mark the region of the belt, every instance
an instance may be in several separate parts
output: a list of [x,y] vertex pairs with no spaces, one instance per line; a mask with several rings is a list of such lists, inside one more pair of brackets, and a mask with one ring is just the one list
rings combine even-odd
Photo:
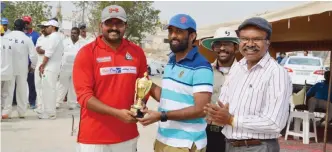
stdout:
[[210,124],[207,126],[211,132],[219,132],[220,133],[223,128],[223,127],[215,125]]
[[249,139],[245,140],[226,140],[234,147],[240,147],[245,146],[249,147],[250,146],[261,145],[261,140],[257,139]]

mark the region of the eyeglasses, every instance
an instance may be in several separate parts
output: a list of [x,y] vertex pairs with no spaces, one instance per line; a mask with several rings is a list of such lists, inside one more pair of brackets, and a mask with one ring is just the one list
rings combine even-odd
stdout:
[[254,43],[258,43],[262,41],[267,40],[266,38],[249,38],[241,37],[239,38],[241,43],[249,43],[247,42],[252,41]]

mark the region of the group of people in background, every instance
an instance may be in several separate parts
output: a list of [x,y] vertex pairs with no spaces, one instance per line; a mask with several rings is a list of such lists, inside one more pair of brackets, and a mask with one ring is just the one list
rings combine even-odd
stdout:
[[[29,16],[24,16],[14,21],[12,31],[8,28],[10,24],[7,18],[1,18],[1,25],[3,29],[1,32],[1,111],[2,119],[7,119],[11,118],[13,100],[17,105],[17,110],[19,118],[25,118],[28,107],[35,111],[40,119],[56,119],[56,108],[59,108],[67,94],[67,102],[70,110],[74,109],[77,105],[76,97],[71,78],[72,68],[75,57],[80,48],[94,39],[87,39],[86,32],[86,25],[81,23],[80,27],[72,27],[70,38],[66,38],[63,33],[59,32],[59,24],[57,19],[53,18],[47,21],[44,21],[37,25],[39,32],[35,31],[32,27],[32,18]],[[80,35],[81,30],[85,33]]]
[[[86,25],[82,24],[78,27],[71,28],[71,37],[66,39],[59,31],[59,23],[55,18],[43,22],[38,25],[42,34],[39,36],[31,27],[31,17],[26,16],[21,19],[14,20],[14,30],[9,33],[6,22],[1,38],[1,85],[2,119],[9,119],[12,111],[12,106],[14,90],[16,83],[16,91],[17,110],[20,118],[24,118],[28,105],[28,99],[35,100],[36,104],[30,101],[40,119],[56,119],[56,107],[60,107],[67,93],[67,101],[70,111],[79,105],[81,109],[77,152],[136,152],[139,135],[137,123],[147,126],[157,122],[158,126],[157,136],[153,146],[155,152],[223,152],[249,151],[262,152],[277,152],[281,150],[278,141],[281,130],[285,127],[289,113],[289,105],[292,93],[292,82],[286,70],[274,59],[269,55],[269,47],[271,43],[272,28],[268,21],[263,18],[257,17],[249,18],[239,25],[236,31],[228,28],[221,28],[216,31],[214,37],[203,40],[202,45],[215,54],[216,60],[211,65],[199,51],[195,43],[197,35],[197,28],[195,20],[188,14],[177,14],[171,18],[167,27],[169,44],[172,52],[165,67],[161,85],[153,83],[149,95],[143,100],[146,104],[148,97],[154,98],[159,104],[158,110],[152,110],[145,106],[141,111],[146,115],[142,118],[138,118],[135,112],[129,110],[134,103],[136,79],[143,77],[147,71],[147,60],[142,48],[123,37],[129,24],[125,10],[121,6],[111,5],[103,9],[100,23],[101,35],[93,39],[86,38]],[[30,88],[29,94],[33,96],[33,85],[36,91],[36,97],[28,98],[28,79]],[[238,51],[245,57],[237,62],[235,55]]]

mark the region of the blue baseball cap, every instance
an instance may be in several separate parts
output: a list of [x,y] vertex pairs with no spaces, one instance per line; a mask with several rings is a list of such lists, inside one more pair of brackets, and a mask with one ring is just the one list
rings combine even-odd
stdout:
[[8,25],[9,22],[7,18],[1,18],[1,24],[4,25]]
[[190,28],[194,29],[196,32],[196,23],[194,19],[190,16],[185,14],[178,14],[174,16],[173,16],[170,21],[168,25],[169,26],[174,26],[181,29],[186,30]]

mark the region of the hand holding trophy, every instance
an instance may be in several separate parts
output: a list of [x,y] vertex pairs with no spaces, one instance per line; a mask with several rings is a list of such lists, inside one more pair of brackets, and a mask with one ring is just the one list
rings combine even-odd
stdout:
[[148,80],[147,75],[148,75],[146,71],[144,74],[144,77],[140,78],[139,77],[136,81],[135,88],[135,95],[134,99],[135,99],[134,105],[131,106],[131,111],[136,113],[136,117],[139,118],[143,118],[144,116],[144,115],[141,111],[141,110],[143,107],[143,103],[142,99],[148,94],[150,90],[152,85],[152,81],[150,80]]

